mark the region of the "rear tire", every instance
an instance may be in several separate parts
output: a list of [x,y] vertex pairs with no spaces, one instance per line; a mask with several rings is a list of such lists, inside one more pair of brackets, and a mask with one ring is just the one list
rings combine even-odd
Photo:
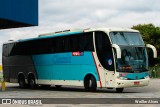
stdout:
[[96,79],[92,76],[88,77],[86,77],[84,81],[84,86],[86,91],[92,91],[92,92],[96,91],[97,86]]
[[30,88],[33,89],[37,88],[37,86],[35,82],[35,77],[32,75],[30,75],[28,79],[28,83]]
[[18,78],[18,82],[21,89],[22,87],[22,89],[26,88],[27,84],[26,86],[25,79],[26,78],[22,75],[21,74]]
[[118,93],[122,93],[124,89],[125,88],[116,88],[116,92]]

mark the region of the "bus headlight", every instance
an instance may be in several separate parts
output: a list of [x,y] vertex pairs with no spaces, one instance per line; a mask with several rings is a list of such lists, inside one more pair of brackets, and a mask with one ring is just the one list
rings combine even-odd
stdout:
[[119,77],[119,79],[123,80],[127,80],[127,78],[125,77]]
[[126,78],[127,73],[120,73],[118,77],[116,78],[123,80],[128,80],[128,78]]

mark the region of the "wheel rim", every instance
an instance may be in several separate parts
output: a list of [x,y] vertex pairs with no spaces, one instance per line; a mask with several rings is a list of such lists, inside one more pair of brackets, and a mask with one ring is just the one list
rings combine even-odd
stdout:
[[92,80],[90,78],[89,83],[89,87],[92,87]]

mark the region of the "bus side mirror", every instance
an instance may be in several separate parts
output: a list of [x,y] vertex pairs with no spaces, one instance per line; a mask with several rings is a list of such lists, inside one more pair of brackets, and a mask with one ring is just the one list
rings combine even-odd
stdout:
[[157,58],[157,52],[156,48],[152,45],[150,44],[146,44],[146,47],[152,49],[153,53],[153,57],[156,58]]
[[112,48],[115,48],[117,55],[117,59],[120,59],[121,57],[121,51],[120,47],[116,44],[112,44]]

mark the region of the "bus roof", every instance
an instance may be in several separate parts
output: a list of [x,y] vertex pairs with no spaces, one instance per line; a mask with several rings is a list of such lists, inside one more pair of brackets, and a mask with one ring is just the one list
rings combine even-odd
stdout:
[[73,34],[79,32],[79,33],[86,32],[99,31],[110,32],[115,31],[119,31],[134,32],[139,32],[139,31],[127,28],[115,28],[111,27],[113,28],[97,28],[89,29],[91,28],[83,29],[77,29],[79,30],[75,29],[77,30],[73,29],[74,30],[70,29],[72,30],[67,30],[50,33],[47,33],[39,35],[39,37],[48,36],[61,36]]
[[97,28],[89,29],[91,28],[83,29],[69,30],[60,31],[51,33],[47,33],[39,35],[38,37],[26,39],[22,39],[15,41],[9,41],[5,43],[23,42],[33,40],[44,39],[45,38],[56,37],[61,36],[65,36],[73,34],[79,34],[85,32],[101,31],[103,31],[107,33],[115,31],[119,31],[132,32],[139,32],[139,31],[127,28],[115,28],[111,27],[113,28]]
[[111,27],[109,28],[98,28],[86,30],[87,32],[94,31],[99,31],[110,32],[119,31],[132,32],[140,32],[137,30],[126,28],[119,28],[115,27]]

